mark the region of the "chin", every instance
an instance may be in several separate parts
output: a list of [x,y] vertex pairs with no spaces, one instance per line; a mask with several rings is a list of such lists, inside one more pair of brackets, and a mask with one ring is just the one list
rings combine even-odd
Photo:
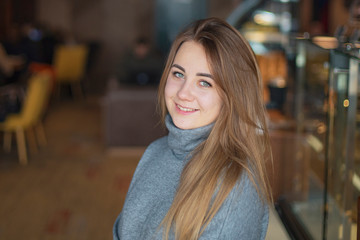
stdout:
[[177,119],[173,119],[174,124],[177,128],[185,130],[192,129],[196,128],[196,127],[193,123],[189,123],[185,121],[186,122],[180,121],[175,120]]

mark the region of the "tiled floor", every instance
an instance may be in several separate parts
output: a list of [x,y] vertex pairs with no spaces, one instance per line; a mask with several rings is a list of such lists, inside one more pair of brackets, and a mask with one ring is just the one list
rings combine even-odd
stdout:
[[[51,104],[45,120],[45,125],[48,141],[48,146],[40,150],[39,154],[30,154],[28,166],[20,166],[17,161],[17,156],[15,142],[11,153],[5,153],[0,148],[0,239],[12,240],[25,239],[38,239],[42,240],[63,239],[85,240],[112,239],[112,225],[122,206],[131,177],[144,148],[128,148],[106,149],[102,142],[101,115],[98,99],[92,99],[81,102],[67,101],[55,104]],[[288,239],[275,211],[271,211],[269,230],[266,240],[277,240]]]
[[130,179],[141,154],[131,156],[127,155],[109,155],[102,144],[101,137],[100,111],[97,101],[76,102],[71,101],[51,105],[45,121],[45,127],[48,139],[48,146],[40,150],[39,154],[30,154],[29,163],[26,167],[18,164],[15,144],[10,154],[0,151],[0,239],[12,240],[29,239],[112,239],[112,225],[121,209]]

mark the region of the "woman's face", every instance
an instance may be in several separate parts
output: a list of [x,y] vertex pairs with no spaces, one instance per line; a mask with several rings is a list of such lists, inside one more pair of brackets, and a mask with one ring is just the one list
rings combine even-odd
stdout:
[[215,121],[219,114],[222,104],[222,100],[218,93],[218,88],[210,72],[209,66],[204,49],[201,45],[193,41],[189,41],[182,44],[176,55],[168,76],[165,88],[165,100],[168,111],[171,116],[174,123],[178,128],[185,129],[192,129],[205,126]]

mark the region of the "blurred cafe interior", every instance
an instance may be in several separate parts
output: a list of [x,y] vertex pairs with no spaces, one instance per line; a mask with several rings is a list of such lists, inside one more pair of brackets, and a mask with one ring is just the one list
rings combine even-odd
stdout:
[[193,20],[214,16],[225,19],[243,34],[255,52],[263,80],[264,104],[267,110],[273,156],[273,166],[268,166],[274,202],[271,212],[267,239],[328,240],[360,239],[360,50],[360,0],[91,0],[0,0],[0,239],[112,239],[112,226],[122,207],[132,175],[141,156],[148,144],[167,133],[159,123],[156,103],[158,83],[169,46],[180,29]]

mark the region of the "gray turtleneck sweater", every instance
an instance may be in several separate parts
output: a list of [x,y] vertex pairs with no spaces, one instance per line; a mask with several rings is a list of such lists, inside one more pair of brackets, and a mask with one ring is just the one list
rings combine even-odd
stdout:
[[[147,148],[138,165],[129,188],[125,202],[121,213],[114,224],[113,233],[114,240],[143,240],[162,239],[162,232],[157,231],[159,225],[163,219],[171,205],[177,188],[182,170],[188,160],[187,157],[195,148],[199,144],[207,138],[211,130],[212,125],[205,126],[200,128],[188,130],[183,130],[176,127],[172,122],[171,117],[167,116],[166,125],[169,131],[169,135],[155,141]],[[201,236],[201,240],[219,239],[226,240],[257,240],[264,239],[267,231],[268,221],[268,207],[263,204],[258,195],[253,185],[245,173],[238,182],[238,184],[230,193],[219,210]],[[168,239],[174,239],[173,233]]]

